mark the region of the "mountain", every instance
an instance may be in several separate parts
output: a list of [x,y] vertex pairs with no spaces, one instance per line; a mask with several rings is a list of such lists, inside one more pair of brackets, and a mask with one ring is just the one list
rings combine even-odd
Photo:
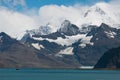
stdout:
[[[118,47],[120,43],[120,29],[117,29],[110,26],[104,23],[103,23],[99,26],[90,25],[86,27],[83,28],[84,31],[81,31],[78,26],[75,25],[65,20],[66,21],[62,23],[60,28],[55,32],[44,35],[40,34],[36,34],[26,33],[25,34],[22,38],[21,41],[17,41],[17,40],[10,37],[10,36],[3,32],[0,33],[0,60],[0,67],[28,67],[49,68],[78,68],[82,66],[94,66],[103,54],[107,51],[112,48]],[[64,25],[63,27],[63,23],[67,24],[69,23],[69,25]]]
[[120,47],[116,48],[111,49],[104,53],[104,54],[100,59],[95,66],[96,70],[98,68],[104,68],[115,69],[119,69],[120,67]]
[[[32,45],[36,47],[35,48],[30,45],[24,44],[20,42],[15,39],[11,38],[10,36],[3,32],[1,32],[0,35],[0,67],[3,68],[1,67],[6,68],[27,68],[25,67],[30,68],[77,68],[76,64],[75,66],[76,63],[73,64],[75,65],[71,65],[71,63],[67,63],[67,59],[62,59],[65,61],[59,60],[61,59],[57,59],[51,56],[49,52],[49,56],[48,53],[45,52],[48,50],[42,50],[43,47],[39,45],[35,44]],[[42,51],[39,51],[37,48],[37,46],[40,46]],[[43,44],[47,43],[45,42],[47,41],[43,41]],[[50,52],[52,51],[47,51]],[[66,60],[66,64],[65,62]]]
[[[21,67],[33,67],[62,68],[78,68],[82,66],[94,66],[105,52],[112,48],[119,47],[120,41],[120,23],[119,25],[120,18],[119,14],[120,14],[116,9],[116,8],[105,3],[98,3],[100,4],[95,4],[95,5],[86,9],[81,13],[80,14],[80,19],[78,16],[78,19],[73,21],[68,19],[66,19],[59,25],[61,26],[55,26],[50,23],[44,26],[40,26],[38,29],[26,30],[25,32],[21,33],[23,37],[19,36],[19,41],[13,39],[4,33],[1,33],[0,42],[1,58],[3,62],[0,63],[4,66],[8,66],[9,63],[17,65],[17,67],[19,63]],[[10,65],[10,66],[15,67],[14,65]],[[32,60],[34,62],[28,62]],[[56,21],[53,22],[56,23]]]
[[30,45],[34,47],[42,53],[48,55],[50,55],[56,59],[59,59],[66,63],[66,62],[71,63],[72,66],[75,62],[75,65],[90,66],[94,66],[99,59],[104,53],[105,52],[110,49],[116,47],[118,47],[120,43],[119,38],[120,40],[120,29],[117,29],[110,26],[104,23],[103,22],[100,26],[90,25],[87,26],[82,28],[83,29],[79,29],[79,27],[67,20],[65,20],[61,25],[61,27],[55,32],[51,33],[47,35],[35,35],[37,34],[26,36],[28,37],[24,36],[21,40],[21,41]]
[[81,28],[81,25],[85,25],[83,24],[90,25],[95,25],[100,26],[102,22],[103,23],[107,24],[115,28],[119,28],[120,26],[119,19],[120,21],[120,14],[119,10],[117,11],[115,11],[119,8],[112,5],[105,3],[98,3],[90,7],[85,10],[84,9],[79,20],[81,21],[77,21],[80,23],[76,23],[80,25]]

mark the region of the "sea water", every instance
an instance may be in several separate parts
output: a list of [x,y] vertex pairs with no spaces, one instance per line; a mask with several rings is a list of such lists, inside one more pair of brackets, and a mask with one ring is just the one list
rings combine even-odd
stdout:
[[18,70],[14,69],[0,69],[0,80],[120,80],[120,71],[118,70],[68,70],[62,69],[64,70],[58,69],[22,69]]

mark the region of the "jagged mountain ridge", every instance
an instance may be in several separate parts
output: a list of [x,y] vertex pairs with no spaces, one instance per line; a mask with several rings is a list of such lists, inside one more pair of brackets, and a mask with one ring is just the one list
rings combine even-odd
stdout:
[[[24,42],[29,44],[41,51],[41,49],[46,51],[44,52],[53,56],[57,58],[64,59],[65,59],[67,55],[68,62],[75,63],[74,61],[77,61],[77,65],[78,64],[86,66],[94,66],[99,59],[103,54],[106,51],[111,48],[119,46],[120,42],[119,40],[120,38],[120,29],[118,29],[111,27],[110,26],[103,23],[99,26],[95,26],[89,25],[89,26],[82,29],[86,29],[86,32],[82,32],[76,25],[74,28],[69,22],[69,25],[64,25],[66,26],[62,27],[64,31],[61,31],[61,28],[56,32],[46,35],[32,35],[27,38]],[[66,34],[65,33],[69,32],[69,31],[72,26],[73,33],[74,31],[75,29],[77,33],[75,35],[74,32],[72,35]],[[64,29],[64,27],[67,28],[69,29]],[[73,60],[72,62],[70,61]],[[70,32],[72,32],[71,30]],[[76,28],[77,27],[77,30]]]
[[[49,35],[31,34],[27,34],[27,37],[26,35],[22,38],[21,42],[18,41],[9,37],[9,36],[2,32],[1,34],[0,32],[0,45],[1,61],[0,63],[1,67],[35,67],[54,68],[77,68],[81,66],[94,66],[102,55],[108,50],[115,47],[118,47],[120,43],[120,29],[117,29],[109,26],[109,25],[103,23],[99,26],[95,26],[89,25],[89,29],[88,27],[83,28],[88,30],[84,33],[79,29],[76,30],[76,27],[78,28],[76,25],[75,27],[71,26],[65,26],[62,28],[67,27],[67,29],[63,32],[59,30],[53,33],[47,34]],[[75,30],[78,31],[75,35],[74,32],[72,35],[66,34],[65,33],[69,32],[70,29],[68,28],[72,27],[73,33]],[[25,56],[23,58],[23,55],[27,55]],[[29,62],[31,60],[34,62]]]
[[[73,24],[75,24],[79,29],[83,29],[81,28],[86,27],[90,25],[100,26],[102,23],[108,24],[110,26],[114,28],[120,28],[120,22],[119,24],[120,18],[120,11],[116,9],[118,9],[118,8],[113,6],[106,3],[98,3],[94,5],[89,7],[89,8],[82,10],[81,11],[79,14],[80,14],[78,18],[75,20],[74,21],[69,19],[70,18],[66,18],[61,21],[60,22],[58,25],[62,25],[61,24],[62,21],[64,24],[64,20],[68,20]],[[45,23],[48,24],[44,26],[40,26],[40,28],[31,30],[28,30],[26,31],[32,34],[42,34],[44,35],[55,32],[62,26],[57,26],[51,23],[56,23],[56,21],[55,21],[53,22],[49,23],[51,22]]]

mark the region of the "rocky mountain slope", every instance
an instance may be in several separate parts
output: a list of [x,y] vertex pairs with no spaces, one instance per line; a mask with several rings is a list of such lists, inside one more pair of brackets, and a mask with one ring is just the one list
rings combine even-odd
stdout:
[[104,68],[115,69],[119,69],[120,67],[120,47],[116,48],[111,49],[104,53],[104,55],[103,55],[95,66],[95,68]]
[[[30,45],[28,45],[21,43],[18,41],[12,38],[5,33],[3,32],[1,32],[0,35],[0,67],[3,68],[1,67],[6,68],[27,68],[25,67],[30,68],[75,68],[79,65],[75,65],[77,63],[73,63],[75,64],[73,65],[70,64],[72,63],[67,63],[63,62],[66,60],[67,62],[67,59],[66,59],[63,61],[59,59],[57,59],[51,56],[45,54],[48,54],[46,53],[45,52],[47,51],[43,50],[42,51],[42,52],[36,49]],[[44,51],[44,54],[43,53]]]

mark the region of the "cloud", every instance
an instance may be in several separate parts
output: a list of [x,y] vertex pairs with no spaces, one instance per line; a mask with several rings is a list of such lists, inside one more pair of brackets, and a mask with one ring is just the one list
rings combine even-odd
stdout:
[[84,10],[88,8],[87,6],[81,7],[83,6],[77,5],[72,6],[68,6],[60,5],[62,6],[54,5],[47,5],[42,7],[39,9],[39,16],[41,20],[39,21],[42,21],[44,23],[50,23],[55,26],[57,26],[55,28],[59,27],[60,25],[63,21],[64,20],[66,19],[71,21],[72,23],[80,25],[78,23],[80,22],[78,22],[81,17],[81,15],[83,11]]
[[[6,32],[14,37],[16,37],[16,34],[18,34],[26,30],[34,29],[40,27],[42,25],[47,25],[45,24],[50,23],[52,26],[51,27],[53,31],[55,31],[59,28],[61,24],[65,19],[69,20],[74,24],[78,25],[78,26],[82,23],[83,19],[81,15],[83,15],[85,11],[90,7],[92,6],[88,6],[77,4],[75,5],[69,6],[59,5],[61,6],[55,5],[46,5],[39,8],[40,9],[33,8],[29,10],[27,9],[26,11],[21,13],[17,11],[13,10],[10,9],[2,6],[0,8],[0,31],[2,31]],[[25,0],[0,0],[1,2],[6,1],[4,2],[8,3],[12,1],[13,2],[12,5],[13,6],[19,5],[26,6]],[[114,0],[106,4],[114,5],[112,4],[116,4],[120,1],[118,0],[114,1]],[[117,7],[116,9],[118,9]]]
[[[15,37],[26,30],[34,29],[35,28],[40,26],[39,21],[37,21],[37,16],[36,14],[38,10],[34,8],[28,10],[29,9],[26,9],[27,5],[25,1],[26,0],[0,0],[0,32],[5,32],[12,36],[13,37]],[[24,10],[22,11],[24,12],[20,12],[16,9],[20,9],[18,8],[23,8],[27,10]]]
[[41,26],[42,25],[47,25],[45,24],[50,23],[52,26],[51,27],[53,31],[57,31],[55,30],[58,29],[63,21],[63,20],[67,19],[71,21],[71,22],[76,24],[80,22],[77,22],[80,17],[83,8],[78,8],[78,5],[73,7],[74,6],[67,6],[69,7],[62,5],[61,6],[55,5],[47,5],[45,6],[40,7],[40,9],[36,9],[26,10],[27,11],[22,13],[12,10],[11,10],[5,7],[0,7],[0,31],[2,31],[6,32],[14,37],[15,37],[17,33],[18,34],[22,32],[23,31],[37,28]]
[[115,5],[120,6],[119,3],[120,5],[120,0],[111,0],[109,3],[113,5]]
[[[93,6],[96,5],[100,6],[100,8],[102,8],[106,13],[108,17],[112,17],[112,21],[113,20],[117,23],[118,21],[116,20],[120,20],[120,19],[117,18],[120,18],[120,9],[119,11],[120,5],[116,5],[116,4],[120,4],[120,0],[113,0],[109,2],[104,2],[104,0],[93,0],[91,0],[99,3],[97,3],[93,5],[88,6],[82,5],[76,4],[78,5],[69,6],[59,5],[61,6],[55,5],[48,5],[44,6],[39,9],[39,13],[40,21],[43,23],[48,23],[46,22],[53,24],[51,25],[57,26],[53,29],[58,29],[59,25],[60,27],[61,22],[66,19],[71,21],[72,23],[77,25],[78,26],[82,25],[80,24],[84,22],[85,24],[85,21],[88,22],[86,21],[91,22],[95,22],[100,23],[99,20],[96,19],[102,19],[100,20],[102,23],[103,19],[100,18],[102,17],[98,15],[97,17],[96,15],[96,18],[93,16],[88,17],[91,19],[84,19],[83,16],[84,13]],[[107,22],[106,20],[108,19],[103,20],[108,23],[109,19]],[[111,13],[113,13],[117,16],[115,16]],[[100,2],[98,1],[102,1]],[[94,13],[93,15],[95,15]],[[99,4],[101,5],[98,5]],[[114,12],[111,12],[112,11]],[[116,19],[113,19],[114,18]]]
[[3,31],[8,33],[8,34],[13,36],[14,37],[18,34],[22,32],[23,31],[27,30],[28,29],[32,29],[36,27],[37,25],[37,24],[34,19],[33,17],[27,15],[17,12],[11,11],[5,8],[0,8],[0,32],[2,32]]

